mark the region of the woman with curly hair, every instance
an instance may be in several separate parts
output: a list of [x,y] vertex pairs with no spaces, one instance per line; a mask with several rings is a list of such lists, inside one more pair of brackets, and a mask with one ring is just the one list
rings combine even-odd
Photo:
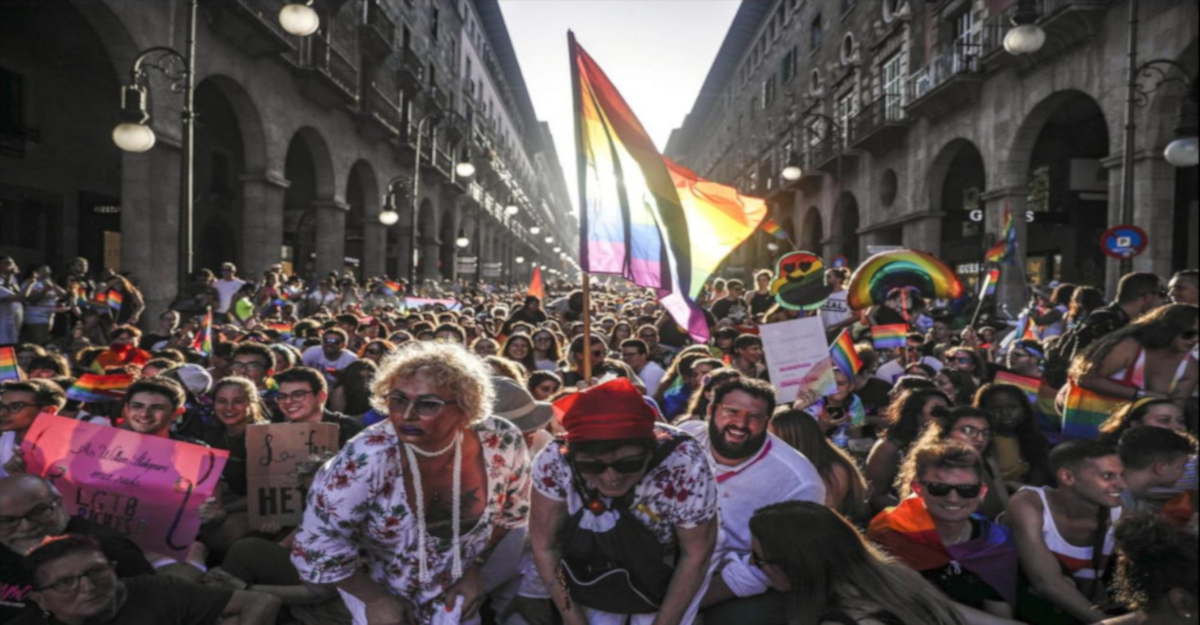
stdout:
[[1115,526],[1115,538],[1118,556],[1114,583],[1117,600],[1134,612],[1126,615],[1101,621],[1100,625],[1194,625],[1197,621],[1196,616],[1199,610],[1197,595],[1200,546],[1195,529],[1172,527],[1151,514],[1130,515]]
[[939,408],[947,408],[951,403],[949,398],[939,390],[932,388],[919,388],[904,393],[891,404],[885,414],[885,432],[870,450],[865,467],[865,473],[870,489],[869,499],[873,513],[877,513],[890,506],[895,505],[898,501],[893,485],[901,464],[909,449],[920,435],[926,424],[934,419],[934,412]]
[[1087,286],[1080,286],[1075,289],[1070,301],[1066,318],[1066,327],[1068,331],[1080,324],[1092,311],[1104,306],[1105,302],[1103,292],[1095,287]]
[[1083,354],[1075,358],[1069,372],[1072,381],[1083,388],[1109,397],[1126,398],[1132,401],[1145,397],[1168,399],[1182,408],[1197,386],[1198,378],[1197,362],[1189,356],[1200,341],[1200,309],[1190,304],[1174,304],[1161,307],[1139,318],[1123,328],[1103,337]]
[[979,389],[975,396],[974,407],[988,414],[991,419],[993,428],[992,437],[1000,470],[1004,480],[1015,485],[1031,485],[1040,486],[1049,483],[1051,472],[1049,466],[1049,442],[1036,426],[1033,407],[1024,391],[1015,385],[994,383],[985,385]]
[[462,345],[420,341],[385,360],[372,385],[372,404],[389,416],[347,443],[336,457],[325,464],[312,485],[302,524],[295,537],[291,560],[305,583],[337,585],[358,623],[430,622],[436,613],[445,613],[456,622],[472,622],[485,596],[481,569],[495,547],[511,529],[526,525],[529,501],[529,457],[520,431],[508,421],[491,416],[496,396],[489,367]]

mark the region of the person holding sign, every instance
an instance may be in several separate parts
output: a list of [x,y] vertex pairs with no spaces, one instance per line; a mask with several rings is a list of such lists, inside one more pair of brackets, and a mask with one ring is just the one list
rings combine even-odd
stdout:
[[292,561],[304,582],[337,586],[358,624],[430,623],[435,615],[474,624],[485,593],[480,569],[509,530],[525,524],[529,506],[529,457],[520,431],[507,421],[490,416],[495,398],[489,368],[459,344],[424,342],[412,344],[384,362],[373,385],[373,404],[390,417],[351,440],[318,474],[309,492],[309,503],[294,542]]

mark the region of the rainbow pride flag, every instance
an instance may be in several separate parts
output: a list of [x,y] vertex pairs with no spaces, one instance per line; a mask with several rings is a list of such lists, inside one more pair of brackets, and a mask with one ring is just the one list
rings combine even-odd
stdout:
[[274,330],[282,334],[290,334],[293,328],[291,324],[283,322],[269,322],[267,325],[268,329]]
[[403,286],[397,282],[388,280],[390,281],[384,281],[380,288],[380,290],[383,294],[391,296],[398,296],[403,290]]
[[92,307],[104,310],[107,306],[107,300],[108,294],[106,291],[98,290],[94,293],[91,303]]
[[994,377],[994,382],[1000,384],[1007,384],[1015,386],[1025,393],[1031,404],[1036,404],[1038,396],[1038,391],[1042,384],[1041,379],[1024,376],[1008,371],[998,371]]
[[879,350],[902,349],[905,345],[905,341],[908,330],[907,324],[891,324],[889,325],[878,325],[871,328],[872,341],[875,349]]
[[1083,388],[1070,381],[1070,389],[1063,409],[1062,430],[1062,440],[1080,439],[1095,440],[1098,436],[1099,428],[1115,409],[1121,406],[1126,400],[1103,395]]
[[751,236],[767,214],[764,200],[739,195],[734,189],[698,177],[695,173],[663,157],[633,112],[604,72],[568,33],[575,105],[577,160],[581,223],[581,267],[586,273],[618,275],[642,287],[657,289],[660,302],[680,327],[686,328],[694,340],[706,342],[710,334],[703,313],[694,303],[708,277],[735,247]]
[[838,369],[851,375],[856,375],[861,371],[863,363],[856,350],[848,330],[843,330],[830,347],[830,357],[833,363]]
[[193,339],[192,348],[208,356],[212,354],[213,347],[212,336],[212,326],[213,320],[211,306],[207,311],[205,315],[201,326]]
[[15,380],[20,380],[24,379],[24,375],[17,363],[15,347],[11,346],[4,346],[0,348],[0,381]]
[[119,314],[123,303],[123,294],[118,289],[113,289],[108,292],[107,299],[107,305],[114,313],[114,315]]
[[1018,245],[1017,235],[1010,205],[1004,208],[1004,221],[1001,235],[995,244],[985,254],[985,261],[1000,264],[1010,264],[1014,262]]
[[762,230],[774,237],[781,240],[787,240],[788,236],[782,227],[771,219],[768,218],[763,220],[761,227]]
[[83,402],[98,403],[118,400],[122,398],[126,389],[133,383],[133,374],[103,374],[85,373],[67,390],[66,395],[68,399]]
[[980,292],[980,298],[995,296],[999,279],[1000,279],[1000,269],[992,269],[985,275]]

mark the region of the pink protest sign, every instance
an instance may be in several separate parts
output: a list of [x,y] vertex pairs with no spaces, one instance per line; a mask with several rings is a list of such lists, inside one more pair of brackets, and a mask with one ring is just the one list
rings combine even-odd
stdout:
[[128,536],[144,550],[170,556],[182,560],[198,533],[201,523],[196,513],[200,504],[214,492],[229,454],[225,451],[46,414],[38,417],[25,437],[22,448],[29,472],[50,479],[61,492],[64,505],[69,513],[107,526]]

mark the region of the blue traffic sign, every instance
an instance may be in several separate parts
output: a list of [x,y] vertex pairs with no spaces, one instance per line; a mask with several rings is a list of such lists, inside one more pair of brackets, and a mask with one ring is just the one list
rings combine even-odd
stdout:
[[1101,249],[1108,256],[1119,259],[1126,259],[1135,257],[1144,251],[1148,243],[1148,237],[1144,230],[1134,225],[1120,225],[1109,229],[1101,237]]

